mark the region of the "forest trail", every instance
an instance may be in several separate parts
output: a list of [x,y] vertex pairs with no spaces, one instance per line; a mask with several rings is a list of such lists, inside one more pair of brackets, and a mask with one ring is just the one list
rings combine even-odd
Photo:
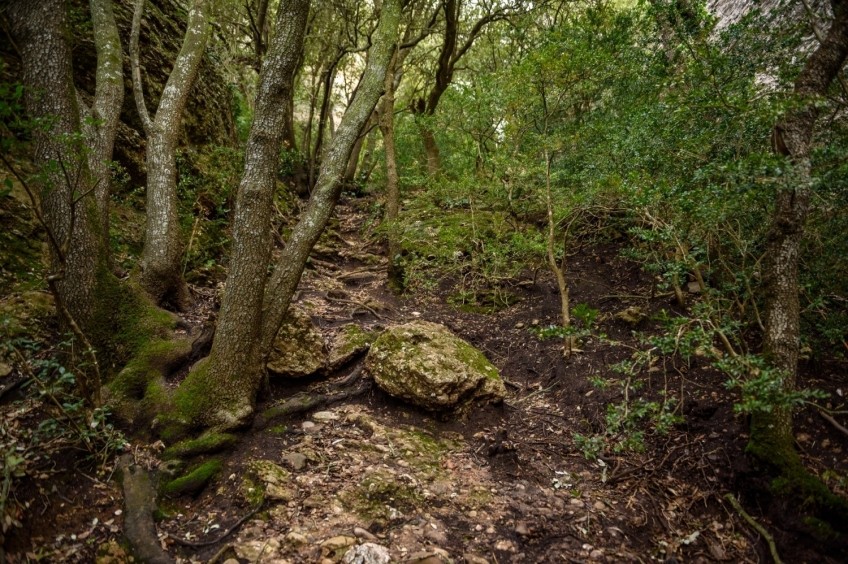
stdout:
[[[395,562],[524,562],[763,561],[767,548],[722,498],[728,492],[736,494],[732,470],[739,465],[745,442],[743,421],[734,417],[721,375],[694,360],[690,365],[651,364],[644,389],[614,378],[609,366],[630,358],[637,345],[633,326],[615,315],[634,306],[647,315],[672,306],[668,296],[651,298],[651,280],[637,266],[620,257],[614,244],[605,241],[581,247],[570,262],[573,300],[600,310],[593,330],[582,339],[580,353],[563,360],[559,340],[540,340],[537,329],[556,323],[559,308],[554,279],[542,273],[509,284],[517,303],[489,314],[464,311],[446,302],[458,280],[434,281],[432,292],[398,298],[386,289],[386,265],[378,239],[363,235],[372,200],[345,198],[336,209],[337,220],[316,248],[296,298],[326,336],[351,320],[369,331],[418,318],[441,323],[485,352],[508,383],[509,396],[502,406],[473,407],[462,415],[438,416],[407,406],[371,386],[366,393],[252,429],[241,436],[235,449],[217,456],[223,467],[198,496],[162,500],[158,535],[170,554],[190,562],[324,562],[338,562],[356,545],[365,544]],[[82,483],[60,473],[50,508],[30,518],[28,542],[63,561],[90,561],[94,553],[112,554],[99,562],[122,562],[122,549],[112,541],[120,531],[122,495],[116,483],[93,478]],[[621,441],[627,433],[603,437],[604,420],[610,406],[639,397],[659,402],[664,395],[678,399],[674,413],[686,413],[688,423],[671,426],[665,435],[647,433],[643,447],[592,459],[592,440]],[[361,358],[331,376],[283,382],[272,378],[270,389],[260,400],[260,411],[299,392],[322,393],[358,370]],[[135,461],[163,479],[162,444],[133,443]],[[791,561],[829,561],[801,545]],[[217,543],[222,534],[249,514],[247,521]],[[259,513],[253,513],[261,487],[266,492]],[[650,333],[652,321],[644,320],[637,329]]]

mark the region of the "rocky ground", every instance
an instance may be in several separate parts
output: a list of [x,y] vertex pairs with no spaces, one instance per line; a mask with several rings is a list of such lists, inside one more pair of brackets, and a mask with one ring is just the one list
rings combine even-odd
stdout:
[[[587,247],[571,260],[572,303],[585,303],[601,311],[594,331],[581,340],[579,352],[565,359],[559,341],[538,338],[538,328],[557,322],[558,300],[553,281],[544,275],[514,281],[515,305],[490,313],[463,312],[445,302],[453,280],[439,281],[434,291],[399,298],[386,290],[385,267],[378,244],[362,236],[365,201],[343,201],[333,236],[323,239],[303,280],[297,302],[315,323],[315,332],[333,354],[338,335],[353,323],[365,333],[417,319],[443,324],[485,353],[507,382],[507,399],[499,405],[477,405],[454,414],[432,413],[392,398],[368,382],[361,353],[335,363],[323,359],[324,375],[273,377],[261,400],[261,411],[282,403],[297,393],[321,394],[359,374],[357,394],[293,416],[265,420],[241,436],[235,447],[217,456],[221,468],[200,493],[161,499],[157,535],[168,553],[183,562],[490,562],[759,562],[770,560],[765,540],[724,497],[731,493],[775,538],[783,559],[793,562],[840,562],[848,553],[840,539],[814,541],[809,527],[792,519],[790,509],[763,498],[744,456],[746,421],[732,412],[733,395],[723,387],[724,378],[700,359],[657,358],[628,379],[610,369],[641,347],[632,333],[656,331],[652,316],[662,309],[673,309],[670,296],[652,296],[650,277],[619,256],[613,244]],[[113,461],[92,468],[75,454],[59,449],[15,493],[23,508],[20,525],[7,532],[7,560],[126,562],[128,556],[120,544],[124,509],[120,486],[112,479]],[[666,433],[646,432],[641,450],[615,449],[627,437],[603,435],[606,410],[638,397],[657,402],[673,396],[676,422]],[[799,413],[799,444],[808,466],[838,488],[848,468],[844,436],[810,411]],[[137,441],[128,449],[135,461],[163,481],[168,479],[162,444]],[[37,424],[37,406],[33,401],[3,401],[4,434]],[[824,369],[812,383],[836,394],[837,378]]]

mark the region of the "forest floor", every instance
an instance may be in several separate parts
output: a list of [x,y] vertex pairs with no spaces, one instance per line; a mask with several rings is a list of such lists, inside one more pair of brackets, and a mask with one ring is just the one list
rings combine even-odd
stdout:
[[[337,210],[336,236],[324,239],[301,283],[298,300],[327,335],[351,320],[370,330],[418,318],[441,323],[485,352],[508,383],[509,398],[499,406],[475,407],[455,416],[430,414],[392,399],[373,386],[368,393],[242,435],[236,447],[220,456],[224,468],[198,496],[165,500],[157,532],[169,553],[185,562],[338,562],[352,546],[370,542],[387,548],[393,562],[769,562],[767,543],[723,497],[730,492],[772,534],[786,562],[841,562],[848,558],[844,542],[815,540],[811,528],[798,520],[796,511],[765,495],[744,455],[747,421],[733,413],[734,393],[724,388],[725,377],[702,359],[659,358],[630,380],[609,368],[643,348],[633,333],[659,331],[655,313],[676,310],[669,295],[652,297],[652,279],[610,243],[582,246],[569,263],[573,304],[584,303],[601,311],[591,335],[581,340],[580,351],[564,359],[559,339],[540,339],[535,328],[558,324],[559,299],[553,278],[544,273],[511,282],[509,289],[517,303],[490,313],[467,312],[446,302],[459,280],[439,280],[432,291],[398,297],[387,290],[385,264],[379,245],[362,235],[368,200],[344,199]],[[19,516],[23,526],[7,532],[6,557],[9,562],[47,561],[126,562],[126,553],[119,545],[124,507],[112,460],[95,470],[74,452],[59,449],[16,487],[15,498],[26,510]],[[604,449],[593,459],[593,436],[608,447],[628,438],[627,434],[603,437],[609,405],[633,405],[636,397],[660,403],[664,397],[677,399],[674,413],[683,419],[664,434],[647,431],[642,451]],[[848,475],[847,438],[810,410],[797,415],[798,447],[812,472]],[[222,540],[213,542],[252,509],[248,467],[264,459],[287,469],[287,476],[258,512]],[[360,359],[334,375],[292,382],[274,380],[260,403],[265,407],[303,390],[320,390],[357,369]],[[21,398],[1,402],[0,416],[6,429],[38,424],[38,404]],[[137,463],[155,472],[163,445],[134,441],[130,449]],[[827,369],[804,382],[841,396]],[[615,315],[635,306],[646,318],[634,324]],[[211,545],[189,547],[174,539]]]

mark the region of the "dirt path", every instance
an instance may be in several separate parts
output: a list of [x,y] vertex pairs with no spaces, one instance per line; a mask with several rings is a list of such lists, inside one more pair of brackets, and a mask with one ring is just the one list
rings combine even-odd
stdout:
[[[722,385],[723,377],[697,359],[685,364],[659,360],[628,380],[610,367],[631,357],[638,346],[632,331],[654,331],[651,320],[633,326],[615,314],[633,306],[649,315],[671,306],[668,297],[651,298],[651,280],[634,265],[619,257],[614,245],[587,247],[571,260],[573,304],[584,303],[601,311],[593,334],[581,341],[582,352],[564,360],[557,340],[540,340],[533,329],[555,323],[559,306],[553,281],[543,275],[510,287],[519,302],[490,315],[459,311],[445,303],[452,281],[438,281],[439,293],[398,298],[385,289],[385,262],[378,244],[361,236],[368,201],[348,200],[340,203],[336,229],[319,243],[297,299],[328,338],[351,321],[369,330],[417,318],[443,323],[486,353],[509,383],[510,396],[502,406],[472,409],[462,417],[438,417],[397,402],[374,388],[366,395],[245,433],[235,449],[222,455],[223,469],[197,498],[183,497],[161,503],[160,539],[169,552],[186,562],[339,562],[347,553],[351,562],[382,562],[458,562],[760,562],[768,558],[765,545],[722,498],[729,491],[746,501],[748,492],[737,490],[744,467],[745,422],[732,414],[732,399]],[[57,481],[68,502],[53,502],[46,518],[34,521],[29,543],[46,546],[53,559],[88,562],[95,551],[112,554],[101,562],[122,562],[122,550],[112,540],[120,531],[120,494],[112,481],[64,476]],[[592,460],[592,438],[602,436],[609,408],[638,398],[659,403],[665,397],[677,400],[672,413],[687,417],[664,434],[646,433],[639,449],[616,452],[613,447],[629,436],[605,436],[606,453]],[[787,550],[786,561],[840,561],[836,543],[815,545],[767,514],[757,516]],[[268,397],[259,398],[263,408],[303,390],[320,390],[357,368],[357,361],[328,378],[273,383]],[[159,471],[161,445],[136,444],[133,451],[137,462]],[[260,511],[220,542],[191,548],[173,539],[197,543],[213,541],[255,508],[263,490],[265,497]]]

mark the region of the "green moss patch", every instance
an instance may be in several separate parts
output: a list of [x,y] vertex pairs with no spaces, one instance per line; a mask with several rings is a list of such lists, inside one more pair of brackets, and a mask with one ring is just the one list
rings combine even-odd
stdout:
[[214,476],[219,473],[222,467],[222,463],[218,460],[213,459],[205,462],[192,468],[189,472],[179,478],[169,482],[163,487],[163,493],[168,496],[173,497],[184,495],[193,495],[199,493]]
[[188,458],[204,454],[213,454],[231,448],[237,442],[237,438],[234,434],[222,433],[208,432],[195,439],[190,439],[182,441],[170,447],[163,452],[162,458],[166,460],[173,459]]
[[424,499],[415,486],[409,483],[407,478],[382,471],[378,471],[367,475],[353,489],[343,493],[340,498],[343,504],[355,513],[365,519],[380,521],[390,521],[399,517],[403,514],[416,511],[423,504]]

